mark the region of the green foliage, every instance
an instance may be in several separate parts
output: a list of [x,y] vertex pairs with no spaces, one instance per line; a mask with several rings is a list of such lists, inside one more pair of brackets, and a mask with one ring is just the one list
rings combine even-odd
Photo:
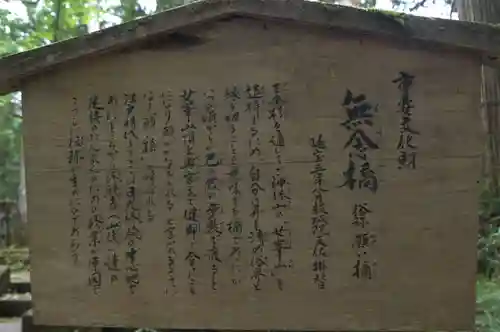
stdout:
[[0,169],[0,200],[16,200],[18,190],[20,175],[19,169],[20,155],[20,130],[21,120],[15,115],[16,105],[12,103],[9,97],[0,98],[0,159],[2,162]]
[[184,1],[182,0],[156,0],[157,7],[156,10],[157,12],[175,7],[180,6],[184,4]]
[[476,285],[476,331],[481,332],[500,332],[500,285],[498,281],[479,279]]
[[402,8],[407,9],[410,11],[414,11],[426,6],[427,5],[431,3],[435,5],[438,1],[447,5],[454,6],[455,2],[455,0],[405,0],[391,0],[395,8]]
[[120,4],[112,8],[113,12],[123,20],[123,22],[129,21],[145,15],[146,15],[146,11],[140,4],[137,0],[120,0]]
[[485,180],[483,183],[479,204],[479,223],[480,227],[478,243],[478,272],[490,279],[496,277],[500,277],[500,198],[497,193],[492,192],[491,187]]
[[14,246],[0,250],[0,264],[4,265],[8,265],[10,269],[14,272],[21,271],[29,269],[30,260],[29,259],[29,250],[26,248],[18,248]]
[[478,241],[478,269],[481,274],[487,276],[488,278],[492,278],[499,275],[500,269],[500,261],[499,257],[500,249],[500,229],[497,227],[491,227],[491,231],[480,237]]

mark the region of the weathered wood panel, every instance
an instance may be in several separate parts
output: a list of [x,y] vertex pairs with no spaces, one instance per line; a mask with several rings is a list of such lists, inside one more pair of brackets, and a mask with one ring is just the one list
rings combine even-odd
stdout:
[[[104,57],[34,80],[24,92],[28,209],[31,227],[32,277],[36,324],[77,326],[96,325],[145,326],[165,328],[337,330],[452,330],[472,328],[474,308],[476,217],[482,138],[479,114],[479,71],[475,62],[450,53],[410,50],[365,38],[354,38],[287,25],[239,19],[197,28],[191,42]],[[407,157],[416,152],[415,167],[398,168],[400,135],[405,137]],[[363,93],[373,108],[369,109],[359,100],[348,126],[346,93],[349,89],[355,98]],[[410,127],[401,135],[401,101],[412,104]],[[353,189],[344,186],[351,152],[354,167]],[[394,81],[403,71],[415,77],[403,90]],[[352,212],[357,203],[369,208],[363,228],[358,204],[358,226]],[[78,164],[68,157],[79,148]],[[360,131],[350,145],[349,140],[356,129]],[[258,94],[254,84],[265,88]]]

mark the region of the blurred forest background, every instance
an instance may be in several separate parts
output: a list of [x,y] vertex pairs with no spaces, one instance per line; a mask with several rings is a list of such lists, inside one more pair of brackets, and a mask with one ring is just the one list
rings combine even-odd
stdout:
[[[38,47],[91,32],[140,17],[188,3],[192,0],[0,0],[0,57]],[[500,134],[500,122],[499,118],[500,102],[499,72],[493,69],[483,68],[482,96],[484,108],[482,112],[488,137],[485,147],[482,187],[478,216],[480,231],[478,238],[477,326],[478,331],[500,331],[500,164],[499,160]],[[28,244],[25,232],[27,222],[21,136],[22,117],[20,93],[0,97],[0,249],[0,263],[9,264],[14,271],[29,269],[29,260],[26,248]],[[438,2],[449,11],[451,18],[500,24],[500,0],[390,0],[395,11],[414,12],[430,4]],[[328,0],[331,2],[367,8],[375,8],[378,0]]]

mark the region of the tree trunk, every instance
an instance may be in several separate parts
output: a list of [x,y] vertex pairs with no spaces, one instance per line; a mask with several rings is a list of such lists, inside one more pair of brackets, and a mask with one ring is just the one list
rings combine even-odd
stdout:
[[[482,78],[481,95],[482,103],[481,112],[485,128],[487,132],[488,138],[484,163],[484,174],[488,182],[490,192],[496,198],[500,197],[500,134],[500,119],[499,115],[500,107],[500,71],[495,69],[483,66],[482,71]],[[500,1],[496,0],[457,0],[457,8],[460,20],[491,23],[496,24],[500,23]]]

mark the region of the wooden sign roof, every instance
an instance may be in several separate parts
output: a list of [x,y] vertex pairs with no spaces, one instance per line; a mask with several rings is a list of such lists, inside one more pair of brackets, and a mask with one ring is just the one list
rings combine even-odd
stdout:
[[478,55],[478,60],[497,66],[500,53],[500,29],[492,25],[437,19],[433,19],[380,11],[365,10],[342,6],[309,1],[253,0],[208,0],[194,3],[135,20],[86,35],[6,57],[0,59],[0,95],[20,90],[23,80],[33,75],[40,74],[56,66],[77,59],[122,49],[136,43],[166,34],[171,34],[184,27],[195,25],[211,20],[236,16],[252,17],[293,21],[300,23],[367,33],[398,39],[407,44],[418,41],[435,46],[451,47]]

